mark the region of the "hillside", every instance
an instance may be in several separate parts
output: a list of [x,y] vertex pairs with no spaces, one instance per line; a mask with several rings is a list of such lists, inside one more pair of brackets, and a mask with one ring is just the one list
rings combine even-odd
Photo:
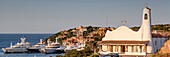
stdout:
[[[113,27],[98,27],[86,26],[88,27],[79,26],[79,27],[67,30],[61,31],[53,35],[48,38],[47,38],[42,42],[46,44],[47,40],[49,39],[53,42],[55,42],[55,38],[58,37],[58,39],[59,37],[58,42],[62,44],[63,43],[80,43],[83,41],[81,40],[86,41],[101,41],[103,37],[104,37],[107,30],[110,30],[111,31],[116,29]],[[170,35],[170,24],[160,24],[156,25],[152,25],[152,31],[155,32],[157,33],[155,35],[153,32],[153,37],[168,37],[169,39]],[[132,30],[137,31],[138,31],[140,27],[131,27]]]
[[59,37],[58,42],[62,44],[62,43],[66,42],[64,43],[79,43],[83,40],[84,41],[92,41],[90,40],[97,41],[101,41],[101,39],[105,36],[106,30],[110,30],[111,31],[115,29],[114,27],[110,28],[110,27],[105,28],[107,27],[98,27],[86,26],[88,27],[79,26],[79,27],[67,30],[61,31],[53,35],[48,38],[47,38],[42,42],[46,44],[47,40],[49,39],[53,42],[55,42],[55,38],[58,37],[58,39]]
[[[158,24],[156,25],[152,25],[151,28],[152,31],[157,30],[162,30],[166,32],[170,32],[170,24]],[[140,27],[131,27],[131,29],[135,30],[139,30]]]

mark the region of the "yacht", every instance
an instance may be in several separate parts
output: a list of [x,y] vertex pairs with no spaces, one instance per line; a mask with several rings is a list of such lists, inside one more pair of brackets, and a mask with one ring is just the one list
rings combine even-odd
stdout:
[[24,38],[21,38],[21,43],[18,43],[14,45],[12,45],[12,41],[10,47],[4,48],[1,49],[6,53],[24,53],[29,51],[26,49],[32,46],[32,44],[28,42],[25,42],[26,38],[22,37]]
[[79,44],[77,48],[75,49],[79,50],[77,51],[84,50],[85,45],[86,44],[82,43],[80,45]]
[[85,45],[85,41],[82,39],[81,43],[77,45],[79,46],[75,49],[79,50],[77,51],[84,50]]
[[41,48],[39,51],[42,53],[57,53],[56,49],[60,48],[60,43],[57,42],[58,37],[57,39],[56,37],[56,42],[55,43],[51,43],[51,41],[49,40],[47,40],[48,45],[46,46],[44,47],[46,48]]
[[44,48],[45,48],[46,45],[42,43],[42,39],[40,39],[40,42],[33,46],[27,49],[29,51],[27,52],[35,53],[39,53],[40,52],[39,49]]
[[71,45],[67,46],[64,50],[65,52],[75,49],[77,49],[76,46]]
[[64,49],[67,47],[64,46],[59,46],[61,47],[56,49],[57,53],[65,53]]

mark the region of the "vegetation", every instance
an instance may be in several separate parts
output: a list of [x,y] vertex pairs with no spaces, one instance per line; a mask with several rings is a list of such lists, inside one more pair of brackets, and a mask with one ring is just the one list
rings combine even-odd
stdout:
[[169,57],[170,55],[170,53],[166,53],[162,54],[161,53],[157,53],[151,56],[154,57]]
[[89,56],[94,52],[89,48],[91,47],[85,47],[84,50],[78,51],[76,49],[69,51],[66,52],[64,56],[67,57],[85,57]]
[[99,57],[99,55],[94,55],[96,54],[89,56],[91,57]]
[[94,51],[97,47],[97,41],[88,41],[87,43],[86,41],[86,45],[88,48],[89,46],[92,51]]
[[[77,35],[71,31],[74,30],[76,30],[76,28],[72,28],[74,29],[65,30],[69,32],[68,33],[64,33],[64,31],[61,31],[45,39],[44,41],[46,44],[48,39],[49,39],[53,42],[54,42],[56,37],[65,35],[67,36],[60,39],[58,39],[58,42],[62,44],[62,40],[67,40],[65,39],[70,38]],[[156,25],[152,25],[152,28],[150,29],[155,30],[162,30],[166,32],[170,32],[169,28],[170,30],[170,24],[158,24]],[[87,38],[85,37],[88,36],[91,32],[98,31],[100,30],[98,29],[102,27],[98,27],[86,26],[88,27],[84,27],[87,28],[87,31],[83,32],[83,38]],[[94,35],[98,37],[91,37],[96,41],[101,41],[104,36],[98,35],[100,34],[96,34]],[[131,29],[135,30],[139,30],[140,27],[131,27]],[[104,27],[108,30],[111,30],[110,27]],[[107,30],[103,31],[106,32],[106,31]],[[166,36],[169,37],[170,37],[170,36]]]
[[165,53],[163,54],[158,52],[162,49],[160,48],[157,52],[156,54],[152,55],[152,57],[166,57],[170,56],[170,53]]
[[[76,30],[76,28],[71,29],[62,31],[61,31],[45,39],[43,42],[45,42],[46,45],[48,39],[49,39],[53,42],[55,42],[55,39],[56,37],[65,35],[67,37],[64,37],[60,39],[58,39],[58,42],[62,44],[62,40],[67,40],[65,39],[70,38],[74,36],[78,36],[75,34],[77,34],[77,30],[74,34],[72,31],[72,30]],[[87,28],[87,31],[83,32],[83,36],[82,34],[83,38],[87,38],[85,37],[88,36],[91,32],[98,31],[99,28],[100,28],[102,27],[97,27],[88,26],[84,28]],[[98,36],[94,38],[96,42],[97,41],[102,41],[100,40],[104,37],[102,36],[101,36],[97,34],[95,35]],[[64,31],[68,31],[68,33],[64,33]]]
[[[152,32],[154,30],[162,30],[168,32],[170,32],[170,30],[167,30],[170,28],[170,24],[158,24],[156,25],[152,25],[151,28]],[[131,29],[135,30],[139,30],[140,27],[131,27]]]
[[[85,45],[84,50],[79,51],[75,50],[73,50],[66,52],[64,56],[58,55],[55,57],[88,57],[86,56],[94,57],[98,57],[98,55],[95,55],[93,54],[94,52],[100,50],[98,49],[97,48],[97,41],[101,41],[104,36],[98,35],[100,34],[95,34],[96,37],[90,37],[96,41],[90,41],[86,42],[86,47]],[[47,37],[44,41],[46,44],[48,39],[49,39],[53,42],[55,42],[55,39],[56,37],[66,35],[66,37],[60,38],[57,40],[61,45],[62,43],[62,41],[68,39],[66,38],[70,38],[77,35],[71,31],[76,29],[77,28],[73,28],[73,29],[66,30],[68,31],[68,33],[64,33],[64,31],[61,31],[53,35],[48,38]],[[151,31],[156,30],[162,30],[166,32],[170,32],[169,28],[170,30],[170,24],[159,24],[157,25],[152,25],[151,29],[153,30]],[[83,32],[83,38],[87,38],[85,37],[87,36],[92,32],[98,31],[100,30],[98,29],[102,27],[96,27],[89,26],[85,28],[87,28],[87,31]],[[170,54],[163,54],[157,53],[152,56],[153,57],[157,56],[162,57],[160,56],[165,57],[170,56]],[[131,29],[135,30],[139,30],[140,27],[131,27]],[[111,30],[109,28],[111,27],[106,27],[107,30]],[[170,38],[170,36],[166,36],[169,38]],[[105,31],[104,31],[105,33],[107,32]]]

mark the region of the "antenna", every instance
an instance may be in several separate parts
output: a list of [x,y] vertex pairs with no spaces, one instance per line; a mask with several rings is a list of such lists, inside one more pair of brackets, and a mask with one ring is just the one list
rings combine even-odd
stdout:
[[42,44],[42,39],[40,39],[40,44]]
[[55,40],[56,38],[56,43],[58,43],[57,39],[58,39],[56,36]]
[[25,38],[23,34],[22,38]]
[[107,15],[106,25],[108,28],[108,17]]
[[146,1],[145,6],[147,9],[148,7],[148,3]]
[[123,20],[121,21],[122,25],[125,25],[127,21],[125,20]]
[[12,40],[11,42],[11,46],[10,46],[12,49]]
[[18,39],[18,44],[19,42],[19,37]]

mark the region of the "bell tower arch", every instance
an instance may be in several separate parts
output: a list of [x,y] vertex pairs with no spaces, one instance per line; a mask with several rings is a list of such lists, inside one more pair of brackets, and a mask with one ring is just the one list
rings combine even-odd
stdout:
[[142,25],[142,32],[143,36],[142,40],[146,41],[146,40],[150,42],[147,44],[147,53],[154,53],[154,46],[152,40],[151,26],[151,10],[152,9],[148,8],[148,4],[146,2],[145,7],[143,10],[143,14]]

